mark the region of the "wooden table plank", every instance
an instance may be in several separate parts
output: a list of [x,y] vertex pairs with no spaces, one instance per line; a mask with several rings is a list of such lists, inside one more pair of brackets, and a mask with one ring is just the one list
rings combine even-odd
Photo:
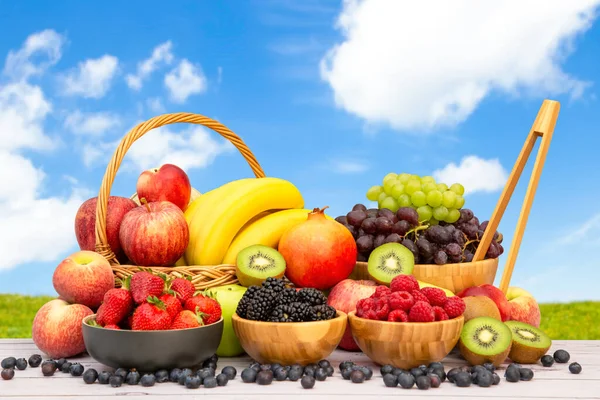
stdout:
[[[70,398],[79,397],[104,399],[126,395],[128,399],[152,396],[185,396],[191,398],[208,395],[219,398],[246,399],[282,398],[291,399],[314,397],[367,399],[401,395],[406,399],[433,397],[450,400],[483,398],[556,399],[600,399],[600,341],[554,341],[551,351],[561,348],[571,352],[571,361],[579,361],[584,371],[579,375],[569,374],[568,364],[556,364],[550,368],[544,368],[539,364],[531,366],[535,373],[534,379],[529,382],[510,383],[505,381],[500,370],[502,381],[498,386],[487,388],[472,387],[460,388],[445,381],[440,388],[423,391],[416,389],[387,388],[383,384],[378,367],[363,354],[336,351],[328,358],[336,368],[335,374],[324,382],[317,382],[312,390],[303,390],[299,382],[274,382],[269,387],[255,384],[244,384],[239,377],[240,371],[250,363],[250,357],[221,358],[217,366],[233,365],[238,371],[238,376],[225,387],[191,390],[174,383],[157,384],[150,388],[124,385],[118,389],[105,385],[85,385],[82,379],[58,372],[52,377],[43,377],[40,368],[28,368],[24,371],[17,371],[12,381],[0,381],[0,398],[38,399],[47,398]],[[375,371],[372,379],[362,384],[354,384],[341,378],[337,369],[339,362],[349,359],[363,365],[370,365]],[[31,340],[25,339],[0,339],[0,358],[11,356],[28,358],[33,353],[40,353]],[[81,356],[70,360],[80,362],[87,368],[93,367],[99,371],[112,369],[99,364],[87,356]],[[444,362],[446,369],[466,364],[455,351]]]

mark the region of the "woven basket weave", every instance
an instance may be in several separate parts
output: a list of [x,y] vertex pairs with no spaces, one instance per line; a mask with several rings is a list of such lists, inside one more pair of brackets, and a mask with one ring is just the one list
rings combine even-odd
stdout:
[[[189,123],[202,125],[215,131],[228,140],[237,148],[249,165],[256,178],[264,178],[265,174],[255,157],[243,140],[224,125],[208,117],[192,113],[171,113],[154,117],[139,124],[129,131],[119,144],[108,165],[99,192],[96,213],[96,241],[95,250],[109,261],[116,277],[123,278],[140,270],[140,266],[130,265],[120,265],[114,253],[108,244],[106,229],[107,204],[113,182],[125,155],[134,142],[153,129],[163,126],[178,123]],[[176,277],[190,277],[196,289],[200,290],[212,287],[236,283],[238,282],[235,273],[235,265],[216,265],[212,266],[191,266],[161,267],[143,266],[157,272]],[[118,279],[114,285],[119,286]]]

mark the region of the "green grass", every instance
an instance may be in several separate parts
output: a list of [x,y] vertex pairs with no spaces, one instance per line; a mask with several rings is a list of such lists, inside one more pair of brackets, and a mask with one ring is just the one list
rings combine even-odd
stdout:
[[[544,304],[540,305],[542,316],[541,329],[547,333],[554,340],[600,340],[600,302],[576,302],[564,304]],[[35,297],[16,295],[0,295],[0,338],[30,338],[32,321],[38,309],[46,302],[52,299],[51,297]]]

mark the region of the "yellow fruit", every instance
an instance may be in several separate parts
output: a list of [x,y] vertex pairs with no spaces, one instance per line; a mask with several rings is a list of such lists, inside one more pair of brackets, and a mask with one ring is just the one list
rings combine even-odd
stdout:
[[221,264],[226,253],[235,236],[246,223],[258,214],[268,210],[281,209],[301,208],[305,205],[302,196],[298,189],[290,182],[279,178],[267,177],[265,178],[250,178],[231,182],[227,188],[223,187],[214,190],[214,193],[207,193],[199,198],[208,197],[204,204],[198,204],[198,210],[190,221],[190,244],[184,256],[190,265],[212,265]]
[[420,281],[418,281],[419,287],[420,288],[429,287],[438,288],[444,291],[448,297],[451,297],[456,295],[451,291],[448,289],[447,289],[437,286],[427,283]]
[[176,267],[185,266],[187,266],[187,263],[184,256],[182,256],[175,264]]
[[[267,246],[276,249],[283,233],[292,227],[297,225],[307,220],[308,214],[313,210],[303,209],[288,209],[275,212],[255,220],[251,223],[246,224],[238,233],[235,237],[225,255],[222,262],[225,264],[235,264],[238,253],[245,248],[258,244]],[[334,219],[329,216],[325,216],[329,219]]]

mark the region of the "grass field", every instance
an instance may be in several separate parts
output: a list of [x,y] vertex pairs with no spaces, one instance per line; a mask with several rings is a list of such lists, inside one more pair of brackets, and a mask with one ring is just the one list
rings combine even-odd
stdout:
[[[577,302],[565,304],[541,304],[542,320],[541,328],[553,339],[576,340],[600,340],[600,324],[596,323],[600,320],[600,302]],[[31,325],[36,312],[44,303],[51,299],[50,297],[33,297],[17,295],[0,295],[0,338],[31,338]]]

